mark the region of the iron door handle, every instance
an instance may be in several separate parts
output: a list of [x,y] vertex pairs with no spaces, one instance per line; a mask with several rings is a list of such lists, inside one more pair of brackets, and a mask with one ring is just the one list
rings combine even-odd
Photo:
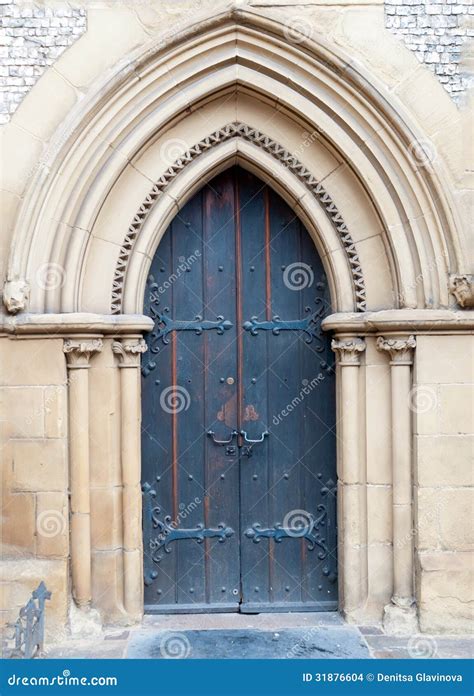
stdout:
[[210,430],[206,432],[208,436],[210,436],[215,444],[224,445],[231,443],[234,437],[235,436],[239,434],[236,430],[232,430],[229,439],[225,440],[220,440],[216,439],[214,431]]
[[240,434],[243,438],[245,443],[250,444],[255,444],[263,442],[265,437],[269,435],[269,431],[264,431],[260,437],[261,438],[255,439],[251,439],[247,437],[247,432],[241,429]]

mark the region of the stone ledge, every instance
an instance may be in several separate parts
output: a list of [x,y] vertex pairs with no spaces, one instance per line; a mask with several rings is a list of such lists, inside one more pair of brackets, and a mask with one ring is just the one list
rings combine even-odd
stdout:
[[332,330],[338,333],[348,333],[360,335],[382,332],[387,333],[393,332],[430,333],[444,333],[469,332],[474,330],[474,311],[455,310],[404,309],[400,310],[389,309],[375,312],[347,313],[335,313],[325,318],[322,323],[323,330]]
[[9,317],[2,317],[0,321],[0,332],[12,336],[40,335],[44,338],[56,338],[61,335],[82,334],[105,334],[109,335],[126,334],[140,334],[144,331],[150,331],[155,323],[149,317],[142,315],[106,315],[87,313],[38,314],[25,313]]

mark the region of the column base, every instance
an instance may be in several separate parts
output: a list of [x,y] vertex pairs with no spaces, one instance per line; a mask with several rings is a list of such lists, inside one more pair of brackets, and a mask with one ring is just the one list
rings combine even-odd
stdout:
[[419,632],[419,629],[416,605],[414,603],[409,606],[401,606],[392,602],[385,606],[383,617],[383,628],[386,633],[392,635],[412,635]]

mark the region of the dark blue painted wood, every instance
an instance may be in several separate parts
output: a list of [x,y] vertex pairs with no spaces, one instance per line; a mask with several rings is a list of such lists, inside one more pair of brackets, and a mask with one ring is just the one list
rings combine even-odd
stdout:
[[165,234],[151,265],[144,311],[156,320],[155,329],[148,338],[149,351],[144,357],[142,373],[143,413],[142,455],[144,499],[145,604],[148,611],[312,611],[337,607],[335,423],[334,369],[329,340],[321,331],[320,322],[330,312],[329,295],[322,264],[309,234],[287,204],[266,184],[248,172],[234,167],[217,176],[186,204]]

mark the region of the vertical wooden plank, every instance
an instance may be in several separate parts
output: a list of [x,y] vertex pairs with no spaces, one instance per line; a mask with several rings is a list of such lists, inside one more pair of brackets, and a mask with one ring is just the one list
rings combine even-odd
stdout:
[[[232,328],[220,335],[215,332],[207,332],[205,337],[206,353],[205,382],[206,408],[206,429],[214,431],[217,439],[225,440],[237,425],[236,395],[238,386],[237,365],[237,341],[236,300],[234,212],[234,178],[232,170],[228,170],[212,180],[205,189],[204,216],[204,236],[206,251],[204,268],[206,308],[208,318],[214,320],[220,315],[232,322]],[[206,445],[206,499],[208,503],[208,515],[205,526],[216,528],[221,524],[232,528],[234,534],[223,542],[211,538],[207,540],[206,568],[207,572],[207,600],[213,607],[238,610],[240,573],[239,554],[239,500],[238,453],[229,456],[227,446],[216,444],[207,436]],[[228,445],[236,448],[236,438]]]
[[[253,440],[268,428],[267,395],[266,382],[268,337],[264,331],[254,336],[242,329],[243,322],[255,316],[260,320],[265,320],[267,309],[267,289],[265,237],[265,203],[264,198],[265,184],[249,173],[239,170],[239,191],[241,251],[242,319],[240,326],[243,350],[241,428],[245,430]],[[266,605],[270,600],[269,565],[271,561],[270,544],[268,538],[256,543],[246,534],[256,523],[264,527],[272,524],[268,486],[270,473],[269,464],[269,444],[267,440],[251,448],[252,457],[241,456],[241,521],[242,605]]]

